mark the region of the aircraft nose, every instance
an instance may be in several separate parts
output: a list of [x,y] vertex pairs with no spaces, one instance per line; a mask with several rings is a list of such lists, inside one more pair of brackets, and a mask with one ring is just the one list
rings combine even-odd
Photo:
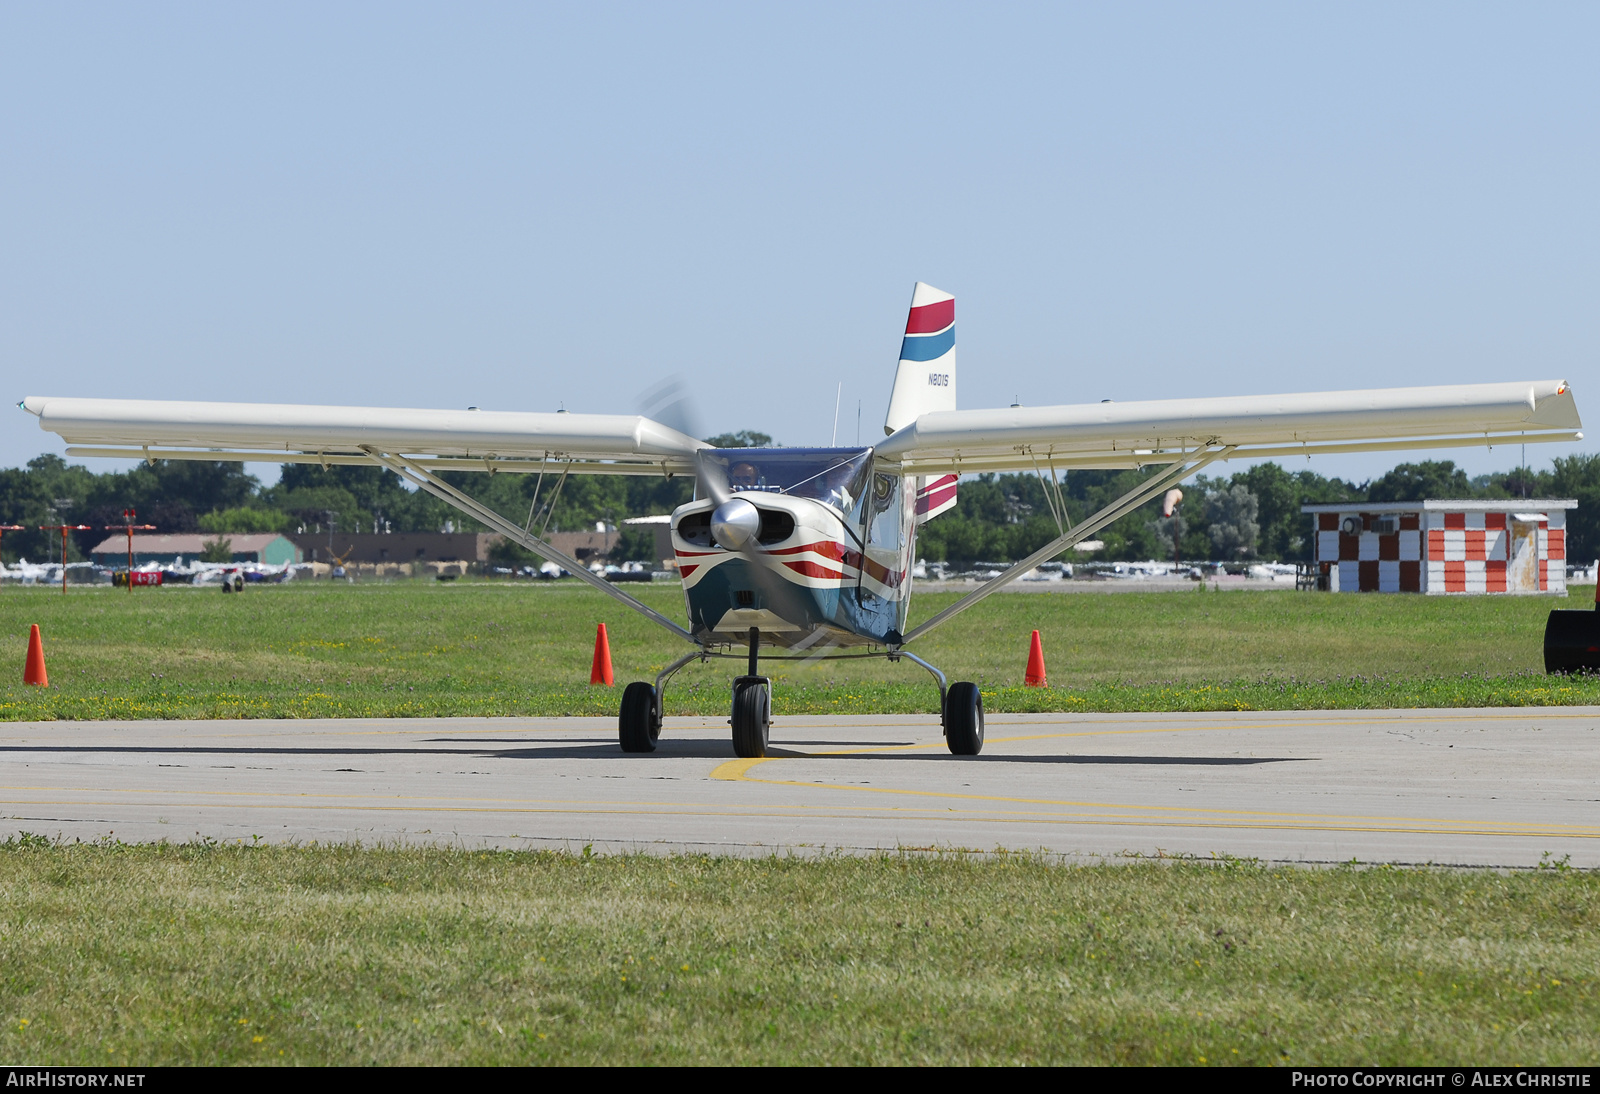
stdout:
[[733,550],[740,550],[757,539],[761,524],[760,512],[749,502],[741,498],[733,498],[716,507],[711,518],[711,531],[716,542],[723,547]]

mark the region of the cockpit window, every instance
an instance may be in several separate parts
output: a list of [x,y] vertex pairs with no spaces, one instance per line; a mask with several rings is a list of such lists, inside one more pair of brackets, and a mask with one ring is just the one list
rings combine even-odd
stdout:
[[775,493],[814,499],[829,504],[848,517],[855,517],[868,487],[872,449],[822,449],[784,448],[780,449],[723,449],[707,454],[727,467],[728,483],[734,492],[751,491]]

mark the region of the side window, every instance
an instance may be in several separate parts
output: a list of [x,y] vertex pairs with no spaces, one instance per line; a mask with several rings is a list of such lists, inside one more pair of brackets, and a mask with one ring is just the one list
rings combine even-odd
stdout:
[[868,544],[872,547],[886,550],[897,551],[902,543],[901,497],[902,481],[899,477],[885,474],[873,474],[871,487],[868,534]]

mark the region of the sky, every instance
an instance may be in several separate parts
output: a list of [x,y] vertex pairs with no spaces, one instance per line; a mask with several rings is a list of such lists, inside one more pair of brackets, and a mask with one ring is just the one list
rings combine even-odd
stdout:
[[[1600,294],[1600,6],[1573,4],[567,4],[0,4],[0,390],[11,403],[32,394],[633,413],[654,383],[678,375],[694,395],[703,434],[752,428],[794,445],[828,443],[839,399],[839,443],[879,437],[913,282],[923,280],[957,296],[958,404],[976,407],[1564,377],[1600,429],[1596,309]],[[21,410],[5,411],[0,467],[65,448]],[[1384,452],[1292,464],[1359,481],[1407,458]],[[1518,452],[1442,452],[1475,474],[1516,465]],[[1529,464],[1592,449],[1586,443],[1530,447]]]

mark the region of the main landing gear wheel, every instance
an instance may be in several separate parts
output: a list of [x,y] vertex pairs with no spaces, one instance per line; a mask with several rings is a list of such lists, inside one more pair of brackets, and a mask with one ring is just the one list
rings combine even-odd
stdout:
[[770,684],[764,677],[738,677],[734,682],[732,709],[732,739],[736,755],[742,758],[760,758],[766,756],[770,722]]
[[619,714],[619,738],[622,751],[632,753],[646,753],[655,751],[661,725],[657,713],[655,687],[648,682],[636,681],[628,685],[624,693]]
[[980,691],[975,683],[957,682],[948,689],[944,715],[947,742],[950,752],[956,755],[975,756],[981,752],[984,738],[984,718]]

